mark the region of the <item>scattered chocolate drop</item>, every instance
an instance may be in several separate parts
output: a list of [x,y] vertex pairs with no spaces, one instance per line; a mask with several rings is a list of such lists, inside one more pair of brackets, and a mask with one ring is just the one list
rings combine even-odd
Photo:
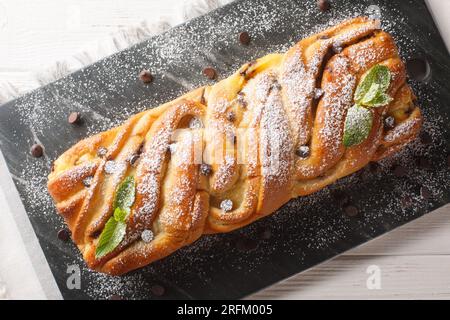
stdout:
[[422,169],[427,169],[431,168],[431,164],[430,162],[427,158],[423,157],[418,157],[417,160],[417,165]]
[[165,293],[165,288],[163,286],[159,285],[152,285],[150,288],[151,293],[156,296],[163,296]]
[[110,300],[123,300],[122,296],[115,294],[114,294],[110,296],[109,299]]
[[399,177],[403,177],[407,175],[407,171],[406,168],[401,165],[395,165],[393,169],[393,172],[395,176]]
[[204,163],[203,162],[200,166],[200,173],[205,176],[209,176],[212,172],[212,166],[208,164]]
[[267,240],[271,238],[272,234],[271,230],[267,227],[263,227],[258,230],[258,237],[263,240]]
[[43,146],[39,144],[35,144],[31,146],[30,152],[33,157],[38,158],[42,157],[44,152]]
[[258,245],[257,241],[254,240],[246,237],[241,237],[237,239],[235,243],[236,248],[240,251],[246,252],[255,250],[256,249]]
[[228,121],[233,122],[236,120],[236,115],[233,111],[229,111],[227,114],[227,116],[226,116]]
[[381,167],[378,163],[374,162],[370,162],[369,165],[369,169],[371,173],[376,174],[380,172],[381,172]]
[[216,72],[214,68],[210,67],[206,67],[205,69],[204,67],[203,73],[208,79],[213,80],[216,78]]
[[80,122],[81,118],[81,114],[78,112],[73,112],[71,113],[70,113],[67,120],[68,120],[68,123],[73,124],[78,124]]
[[431,192],[427,187],[423,186],[421,186],[420,190],[420,194],[422,198],[426,200],[431,198],[432,197],[432,193]]
[[432,138],[430,134],[426,132],[423,132],[422,134],[421,132],[420,139],[423,144],[428,145],[432,143]]
[[105,156],[106,156],[107,152],[107,149],[106,148],[101,146],[101,148],[100,146],[97,150],[97,153],[98,157],[102,157],[101,158]]
[[410,196],[406,195],[401,198],[401,203],[402,207],[406,208],[410,206],[412,203],[412,198]]
[[346,215],[350,217],[354,217],[358,215],[359,211],[357,207],[352,205],[348,205],[344,207],[344,211]]
[[140,157],[141,156],[137,154],[134,154],[129,158],[129,162],[131,166],[134,166],[137,162]]
[[319,6],[320,11],[324,12],[328,10],[329,8],[330,10],[331,5],[329,1],[330,0],[318,0],[317,2],[318,8]]
[[67,242],[70,238],[70,231],[64,228],[64,229],[59,230],[57,234],[58,239],[62,241]]
[[417,81],[421,82],[425,82],[429,80],[431,76],[431,68],[428,62],[425,58],[411,58],[413,59],[409,59],[406,63],[406,66],[409,77]]
[[249,45],[251,38],[250,40],[250,36],[248,32],[244,31],[239,34],[239,40],[241,44],[245,45]]
[[344,192],[340,190],[335,190],[332,194],[332,196],[336,202],[337,202],[339,206],[343,206],[347,204],[349,201],[349,196]]
[[151,83],[153,81],[153,77],[150,71],[148,70],[142,70],[139,75],[139,79],[144,83]]
[[305,146],[300,146],[296,151],[296,155],[301,158],[307,158],[310,154],[310,150],[309,146]]
[[384,119],[384,126],[385,130],[390,130],[394,128],[395,126],[395,118],[391,116],[389,116]]

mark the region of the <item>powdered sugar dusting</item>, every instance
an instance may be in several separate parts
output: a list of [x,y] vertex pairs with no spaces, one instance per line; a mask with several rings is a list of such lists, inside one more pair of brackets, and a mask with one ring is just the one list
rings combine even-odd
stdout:
[[[53,271],[58,275],[61,289],[65,289],[66,265],[76,264],[82,267],[82,293],[65,290],[66,297],[107,298],[114,293],[130,298],[155,298],[148,290],[155,283],[165,286],[168,297],[205,297],[212,292],[222,297],[230,293],[220,275],[226,274],[227,283],[233,283],[233,292],[246,293],[255,288],[245,287],[245,282],[235,280],[254,276],[264,285],[301,270],[310,264],[311,256],[316,261],[325,259],[341,251],[422,214],[434,207],[448,201],[448,184],[450,173],[446,163],[448,115],[442,115],[443,106],[444,86],[437,77],[428,84],[412,83],[425,118],[424,129],[432,138],[432,144],[426,145],[417,140],[395,156],[381,162],[381,171],[374,174],[365,169],[313,195],[291,201],[277,213],[244,229],[229,234],[206,236],[190,247],[180,250],[173,255],[140,271],[121,278],[106,276],[87,270],[74,246],[60,243],[53,234],[62,226],[62,221],[54,212],[54,208],[45,187],[51,162],[68,146],[80,138],[110,128],[126,119],[130,115],[174,98],[190,89],[208,82],[200,75],[203,65],[214,64],[221,78],[232,73],[241,64],[270,52],[283,52],[301,38],[342,20],[362,13],[373,1],[345,2],[326,13],[317,10],[316,1],[269,1],[255,0],[238,2],[225,11],[219,11],[117,55],[16,102],[14,114],[20,119],[17,127],[10,130],[6,138],[2,137],[2,148],[23,150],[18,161],[7,159],[11,164],[14,179],[20,191],[28,212],[47,253],[56,248],[61,254],[58,260],[48,254]],[[375,1],[381,3],[382,25],[397,39],[402,57],[415,56],[426,43],[412,30],[407,17],[390,2]],[[361,211],[361,217],[351,219],[342,215],[340,207],[330,199],[334,190],[343,190],[350,194],[353,202]],[[62,125],[71,109],[80,110],[86,120],[86,130],[77,131]],[[32,144],[35,136],[46,146],[47,156],[38,160],[25,156],[27,146]],[[136,80],[136,74],[144,67],[155,73],[155,82],[149,87],[141,86]],[[243,30],[250,31],[252,39],[250,46],[243,48],[236,41],[236,35]],[[408,176],[403,178],[392,177],[391,166],[397,162],[408,168]],[[244,252],[235,243],[242,238],[257,242],[251,252]],[[425,157],[433,163],[433,169],[424,170],[415,166],[417,156]],[[417,186],[427,186],[433,195],[433,200],[424,200],[417,190]],[[259,228],[268,228],[273,235],[270,239],[258,240]],[[404,208],[398,199],[405,196],[412,197],[411,206]],[[267,266],[277,271],[275,276],[264,277]],[[174,81],[165,75],[175,75],[180,81]],[[280,261],[290,261],[288,267]],[[442,63],[439,68],[448,68]]]

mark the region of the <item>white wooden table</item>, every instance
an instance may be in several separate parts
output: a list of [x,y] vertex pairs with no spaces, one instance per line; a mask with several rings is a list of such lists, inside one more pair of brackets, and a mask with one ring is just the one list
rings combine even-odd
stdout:
[[[450,298],[450,206],[446,206],[386,235],[305,272],[255,294],[250,298],[285,298],[289,299],[336,298]],[[181,2],[177,0],[130,0],[124,1],[102,0],[42,0],[38,1],[20,0],[0,0],[0,83],[7,80],[11,85],[23,88],[30,88],[35,86],[33,74],[45,66],[74,54],[87,45],[109,35],[118,28],[133,25],[145,19],[157,19],[160,15],[173,16],[173,7]],[[450,0],[429,0],[441,30],[450,46]],[[16,290],[16,297],[26,298],[26,291]],[[182,21],[180,15],[172,18],[174,22]],[[2,208],[9,208],[1,203],[4,199],[0,193],[0,204]],[[371,281],[379,274],[379,280]],[[371,276],[367,271],[375,272]]]

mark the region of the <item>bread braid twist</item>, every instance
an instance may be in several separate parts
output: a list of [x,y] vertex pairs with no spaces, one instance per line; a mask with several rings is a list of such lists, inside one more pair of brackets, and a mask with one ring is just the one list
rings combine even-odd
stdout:
[[[49,177],[48,186],[58,211],[65,219],[72,232],[72,238],[81,251],[89,267],[105,273],[119,275],[153,262],[198,239],[202,234],[232,231],[272,213],[292,198],[310,194],[363,167],[370,161],[377,161],[396,151],[416,137],[421,125],[421,115],[412,92],[406,83],[405,69],[390,35],[380,30],[378,21],[359,16],[303,40],[284,54],[271,54],[241,67],[236,73],[212,86],[199,88],[173,101],[133,116],[122,125],[79,142],[58,158]],[[352,106],[355,89],[364,73],[378,63],[387,66],[392,76],[388,94],[395,99],[388,105],[372,109],[373,125],[368,137],[360,144],[347,148],[343,145],[343,132],[347,110]],[[112,213],[115,194],[120,183],[126,176],[134,176],[136,181],[136,196],[127,221],[125,237],[113,251],[99,258],[95,254],[98,237]],[[395,127],[387,129],[382,124],[386,115],[395,118]],[[150,241],[142,241],[141,234],[150,229],[155,237]]]

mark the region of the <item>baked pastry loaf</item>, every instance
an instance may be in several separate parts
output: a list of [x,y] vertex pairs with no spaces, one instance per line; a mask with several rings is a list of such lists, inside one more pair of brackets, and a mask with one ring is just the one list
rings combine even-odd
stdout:
[[[370,162],[379,160],[395,152],[415,138],[421,126],[421,114],[406,80],[405,68],[391,36],[381,30],[379,22],[365,17],[357,17],[302,40],[284,54],[271,54],[244,65],[236,73],[212,86],[206,86],[192,91],[173,101],[135,115],[120,126],[80,141],[56,160],[48,181],[48,189],[72,233],[72,237],[90,268],[113,275],[120,275],[164,257],[196,240],[203,234],[225,232],[239,228],[272,213],[292,198],[310,194],[360,169]],[[346,126],[353,123],[348,114],[357,99],[359,86],[384,97],[384,103],[376,104],[370,92],[362,99],[364,119],[372,120],[360,142],[350,144],[345,142]],[[388,81],[380,82],[367,73],[376,66],[388,76]]]

